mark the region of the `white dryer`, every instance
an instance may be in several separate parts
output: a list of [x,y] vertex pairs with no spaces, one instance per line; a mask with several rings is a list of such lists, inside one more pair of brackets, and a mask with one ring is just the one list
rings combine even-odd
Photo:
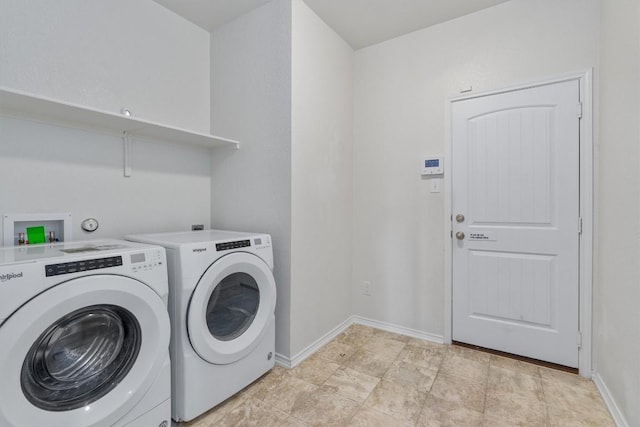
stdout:
[[0,397],[0,426],[39,427],[105,427],[109,426],[164,427],[170,424],[170,366],[169,353],[170,323],[166,307],[168,292],[165,251],[161,247],[114,240],[0,248]]
[[172,365],[172,417],[177,421],[188,421],[212,408],[250,384],[274,366],[275,344],[275,319],[276,289],[273,273],[273,255],[270,235],[210,230],[199,231],[127,236],[129,240],[160,245],[166,247],[169,275],[169,311],[172,323],[171,351]]

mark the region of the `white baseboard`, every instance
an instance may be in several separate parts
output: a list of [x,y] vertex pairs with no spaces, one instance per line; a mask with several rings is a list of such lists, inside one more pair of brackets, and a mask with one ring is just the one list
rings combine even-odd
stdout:
[[291,369],[296,366],[321,348],[353,324],[358,324],[371,327],[398,334],[439,343],[444,343],[443,337],[438,335],[429,334],[416,330],[396,325],[390,323],[382,322],[354,315],[350,317],[291,358],[285,356],[278,353],[276,355],[275,363],[280,366]]
[[290,359],[284,356],[279,353],[276,353],[275,358],[275,365],[284,367],[288,369],[292,368],[291,364]]
[[300,352],[291,358],[289,358],[283,355],[276,353],[276,364],[290,369],[296,366],[314,353],[354,323],[351,316],[333,329],[315,341]]
[[625,417],[613,398],[608,388],[598,373],[594,373],[592,376],[592,380],[593,380],[597,388],[615,423],[619,427],[630,427],[630,424],[627,422]]
[[442,344],[444,340],[443,336],[427,333],[417,330],[393,324],[370,319],[359,316],[352,316],[354,323],[372,327],[378,329],[406,336]]

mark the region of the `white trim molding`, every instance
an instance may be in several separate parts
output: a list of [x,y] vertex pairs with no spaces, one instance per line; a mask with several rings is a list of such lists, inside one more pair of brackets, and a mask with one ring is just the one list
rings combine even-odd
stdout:
[[352,325],[358,324],[393,333],[442,344],[444,340],[442,336],[427,333],[413,329],[384,322],[353,315],[348,318],[340,324],[315,341],[293,357],[289,358],[277,353],[275,361],[277,365],[290,369],[295,367],[347,329]]
[[617,427],[630,427],[630,425],[627,421],[622,412],[616,403],[611,394],[608,388],[598,373],[594,373],[592,378],[599,392]]
[[[444,106],[444,140],[445,170],[452,171],[452,127],[451,107],[454,102],[467,99],[519,90],[572,80],[577,80],[580,85],[580,95],[582,106],[582,115],[580,123],[580,216],[582,220],[582,232],[580,240],[579,308],[579,328],[582,340],[579,352],[579,372],[582,377],[591,378],[593,373],[593,360],[594,348],[593,333],[595,329],[593,307],[593,258],[594,224],[595,213],[594,208],[594,178],[597,172],[596,167],[597,163],[594,154],[593,85],[592,68],[583,71],[508,88],[490,91],[466,94],[445,99]],[[444,332],[443,341],[448,344],[452,342],[453,333],[452,328],[452,242],[451,238],[452,194],[452,177],[450,172],[444,175],[444,286]]]
[[360,324],[366,326],[401,335],[441,344],[445,343],[441,335],[430,334],[417,330],[393,324],[370,319],[359,316],[352,316],[353,321],[352,324]]
[[280,354],[276,353],[276,364],[290,369],[293,368],[317,351],[353,324],[353,316],[351,316],[308,346],[297,354],[290,358],[284,356]]

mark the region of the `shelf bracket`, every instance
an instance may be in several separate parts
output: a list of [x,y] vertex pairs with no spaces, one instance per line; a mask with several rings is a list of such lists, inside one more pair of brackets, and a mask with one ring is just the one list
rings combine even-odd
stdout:
[[124,130],[123,135],[124,161],[124,177],[131,177],[131,146],[132,142],[130,140],[128,132]]

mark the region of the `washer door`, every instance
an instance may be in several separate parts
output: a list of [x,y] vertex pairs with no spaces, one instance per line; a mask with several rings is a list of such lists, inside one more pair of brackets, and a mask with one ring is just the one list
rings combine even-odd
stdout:
[[73,279],[62,283],[37,296],[25,304],[0,326],[0,364],[3,368],[3,380],[0,384],[0,425],[93,426],[110,425],[129,412],[148,390],[158,374],[167,355],[169,340],[169,321],[165,305],[160,297],[144,283],[126,277],[110,275],[97,275]]
[[200,279],[192,296],[187,316],[187,323],[189,338],[194,349],[204,360],[216,364],[229,364],[241,359],[254,349],[260,341],[273,318],[276,300],[276,289],[274,277],[268,265],[257,256],[242,252],[236,252],[222,257],[212,264]]

